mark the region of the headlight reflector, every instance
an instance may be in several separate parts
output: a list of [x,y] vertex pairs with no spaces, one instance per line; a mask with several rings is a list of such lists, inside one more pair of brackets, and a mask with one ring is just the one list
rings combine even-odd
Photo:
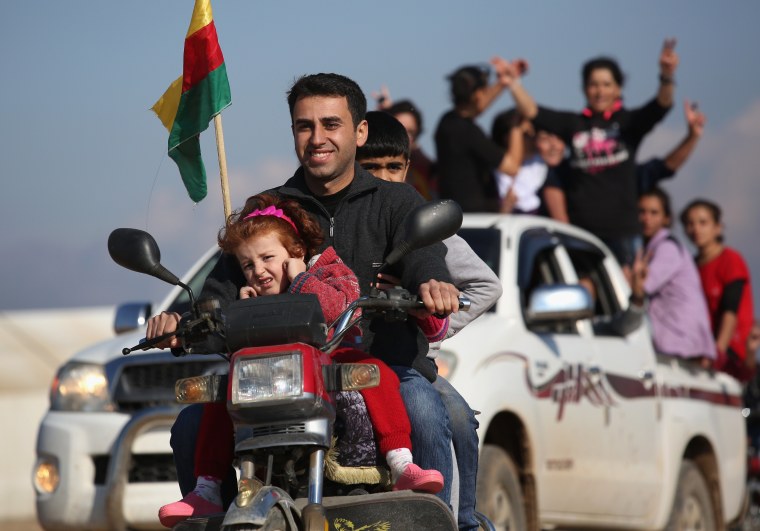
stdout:
[[51,390],[51,410],[68,411],[113,411],[113,405],[109,399],[108,382],[103,366],[99,365],[73,362],[65,365],[60,369],[53,383]]
[[232,390],[231,397],[233,404],[260,402],[301,396],[303,383],[302,355],[298,352],[290,352],[282,355],[263,357],[256,356],[242,357],[237,358],[234,363]]

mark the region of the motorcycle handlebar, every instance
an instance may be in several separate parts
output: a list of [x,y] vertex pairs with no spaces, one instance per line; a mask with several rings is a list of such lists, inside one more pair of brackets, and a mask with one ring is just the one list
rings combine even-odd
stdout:
[[146,350],[155,346],[165,340],[173,336],[182,337],[182,330],[166,333],[151,339],[142,338],[138,344],[132,347],[122,349],[122,355],[127,355],[137,350]]
[[[334,335],[332,340],[328,342],[328,348],[334,344],[338,344],[343,334],[355,324],[352,320],[357,309],[374,310],[380,312],[400,312],[405,313],[411,310],[425,308],[424,302],[416,296],[406,297],[402,296],[389,298],[371,297],[362,297],[354,302],[343,312],[334,325]],[[122,349],[122,355],[126,355],[138,350],[147,350],[154,347],[172,336],[179,338],[192,334],[192,330],[200,324],[204,329],[201,334],[213,332],[216,328],[210,322],[207,317],[180,324],[180,329],[149,339],[143,338],[137,345]],[[469,311],[472,302],[465,297],[459,296],[459,311]]]
[[[408,299],[394,299],[364,298],[357,300],[357,306],[361,308],[382,310],[387,309],[394,309],[406,311],[416,309],[425,309],[425,303],[416,297]],[[461,311],[469,311],[471,306],[471,301],[464,296],[460,296],[458,308]]]

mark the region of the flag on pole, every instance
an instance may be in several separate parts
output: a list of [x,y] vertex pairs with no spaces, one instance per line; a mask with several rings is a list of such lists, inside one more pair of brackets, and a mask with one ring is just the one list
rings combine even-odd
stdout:
[[195,0],[192,18],[185,40],[184,49],[183,75],[174,81],[152,108],[169,133],[168,154],[176,163],[190,198],[197,203],[206,196],[207,190],[205,168],[200,154],[199,134],[208,128],[209,121],[231,103],[231,95],[223,55],[218,41],[210,0]]

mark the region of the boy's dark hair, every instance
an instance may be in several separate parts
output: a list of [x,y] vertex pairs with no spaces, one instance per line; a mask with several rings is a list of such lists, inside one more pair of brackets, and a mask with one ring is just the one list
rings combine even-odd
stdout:
[[413,103],[409,100],[402,100],[395,103],[385,110],[390,114],[394,116],[404,113],[408,113],[413,116],[417,124],[417,137],[423,132],[423,122],[421,114]]
[[[638,197],[654,197],[660,201],[664,214],[672,221],[672,212],[671,201],[669,196],[661,187],[655,187],[643,193]],[[669,222],[667,226],[672,225]]]
[[410,156],[410,147],[409,138],[405,128],[395,117],[385,111],[371,111],[366,113],[366,118],[368,125],[368,132],[366,141],[363,146],[357,148],[356,159],[360,160],[372,158],[403,156],[408,161]]
[[292,119],[294,107],[298,99],[306,97],[320,96],[327,97],[345,97],[351,114],[354,128],[363,120],[366,113],[367,105],[366,98],[358,85],[348,77],[332,73],[319,73],[300,77],[286,94]]
[[583,88],[585,88],[589,81],[591,75],[593,71],[603,69],[609,70],[612,74],[613,78],[620,88],[624,87],[625,77],[616,60],[609,57],[598,57],[590,60],[585,63],[582,69],[582,78]]
[[455,105],[467,103],[471,100],[472,96],[477,89],[487,86],[490,73],[490,69],[486,66],[481,66],[474,65],[461,67],[448,77],[451,85],[451,94]]

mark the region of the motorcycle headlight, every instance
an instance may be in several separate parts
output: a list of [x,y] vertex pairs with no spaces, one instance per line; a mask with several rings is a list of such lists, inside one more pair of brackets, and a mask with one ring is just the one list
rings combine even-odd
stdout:
[[108,394],[108,381],[103,366],[91,364],[71,362],[65,365],[60,369],[52,385],[50,396],[51,410],[64,411],[113,411],[113,405]]
[[231,398],[233,404],[242,404],[269,401],[287,398],[298,397],[302,395],[303,380],[302,355],[298,352],[291,352],[281,355],[264,357],[254,356],[237,358],[234,363]]

